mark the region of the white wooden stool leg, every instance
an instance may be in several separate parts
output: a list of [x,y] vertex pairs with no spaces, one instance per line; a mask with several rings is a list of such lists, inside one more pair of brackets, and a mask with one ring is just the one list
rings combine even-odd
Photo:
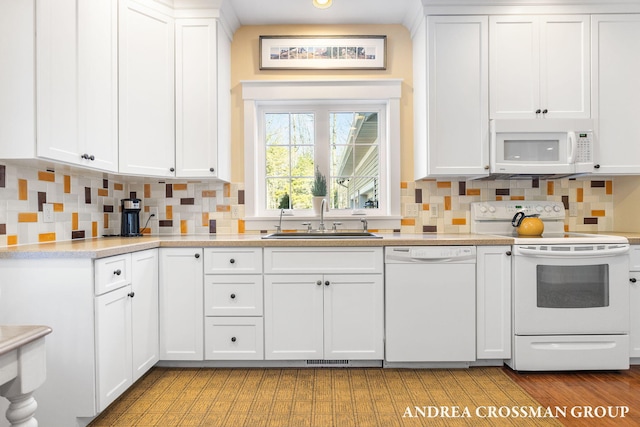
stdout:
[[6,419],[10,422],[12,427],[38,427],[38,423],[34,416],[37,408],[37,403],[31,393],[26,393],[13,396],[4,396],[9,400],[10,404],[6,412]]

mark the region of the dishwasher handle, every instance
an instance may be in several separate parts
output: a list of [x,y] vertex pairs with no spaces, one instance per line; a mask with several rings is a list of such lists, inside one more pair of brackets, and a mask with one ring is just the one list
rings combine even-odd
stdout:
[[475,263],[476,259],[476,252],[474,247],[428,247],[430,248],[419,247],[413,248],[405,247],[399,248],[392,248],[387,251],[385,258],[387,262],[412,263],[432,264],[451,263],[467,263],[471,262]]

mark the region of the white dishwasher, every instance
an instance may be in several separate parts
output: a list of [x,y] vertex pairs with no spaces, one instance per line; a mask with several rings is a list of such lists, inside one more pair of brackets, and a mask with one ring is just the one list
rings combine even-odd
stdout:
[[385,248],[385,362],[392,366],[394,362],[415,362],[446,365],[452,362],[460,362],[467,365],[476,359],[476,248],[472,246],[407,246]]

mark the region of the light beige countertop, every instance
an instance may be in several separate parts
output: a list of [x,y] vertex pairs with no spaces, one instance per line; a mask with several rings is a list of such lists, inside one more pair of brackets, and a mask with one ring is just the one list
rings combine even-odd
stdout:
[[0,356],[42,337],[52,332],[51,328],[46,326],[32,325],[0,325]]
[[0,259],[83,258],[100,258],[159,247],[289,247],[293,246],[306,247],[357,247],[375,247],[417,245],[510,245],[514,242],[512,238],[491,235],[443,233],[408,234],[403,233],[377,233],[383,239],[287,239],[279,240],[263,239],[261,234],[148,236],[123,238],[119,237],[105,237],[89,239],[13,246],[0,249]]
[[[480,246],[513,244],[513,238],[494,235],[473,234],[437,233],[409,234],[405,233],[376,233],[383,239],[317,239],[262,239],[264,235],[256,234],[221,235],[178,235],[131,237],[127,238],[117,237],[109,237],[15,246],[0,248],[0,259],[79,258],[100,258],[132,252],[161,247],[321,247],[373,247],[396,246],[469,245]],[[640,244],[640,232],[602,232],[597,234],[613,235],[626,237],[630,244]]]

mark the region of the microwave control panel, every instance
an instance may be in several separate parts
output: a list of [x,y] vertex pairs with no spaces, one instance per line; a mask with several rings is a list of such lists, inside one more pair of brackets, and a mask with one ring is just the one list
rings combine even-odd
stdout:
[[576,150],[575,163],[593,163],[593,132],[576,132],[577,146]]

